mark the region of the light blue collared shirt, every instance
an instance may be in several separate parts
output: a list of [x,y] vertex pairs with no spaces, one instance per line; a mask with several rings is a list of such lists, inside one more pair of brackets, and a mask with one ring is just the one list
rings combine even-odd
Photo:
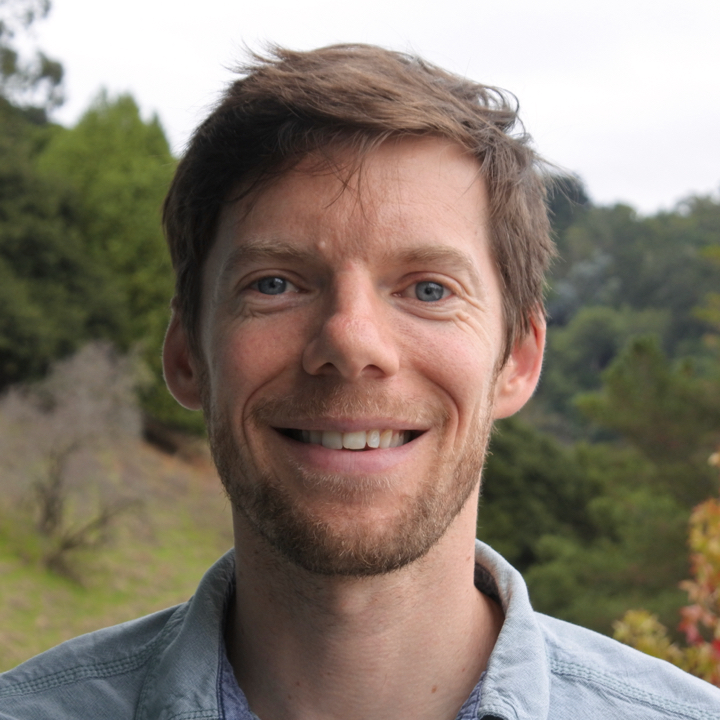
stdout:
[[[257,720],[236,682],[225,652],[223,633],[225,609],[234,579],[234,556],[231,551],[218,561],[203,578],[195,595],[186,603],[146,617],[76,638],[32,659],[0,676],[0,720]],[[499,598],[505,614],[504,624],[483,678],[464,705],[457,720],[500,718],[507,720],[670,720],[720,720],[720,690],[667,664],[591,631],[533,612],[522,576],[488,546],[477,542],[477,582],[484,591]]]

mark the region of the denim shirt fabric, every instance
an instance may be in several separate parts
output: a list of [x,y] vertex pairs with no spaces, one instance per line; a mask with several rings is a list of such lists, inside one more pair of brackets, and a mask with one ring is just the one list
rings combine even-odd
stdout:
[[[234,554],[228,553],[207,572],[192,599],[182,605],[136,620],[76,638],[42,654],[0,676],[0,720],[256,720],[232,674],[223,643],[224,610],[234,574]],[[477,543],[477,562],[488,571],[491,596],[496,590],[505,612],[505,622],[483,677],[455,720],[500,718],[504,720],[604,720],[622,718],[637,720],[720,720],[720,690],[669,665],[588,630],[533,612],[522,576],[485,544]]]

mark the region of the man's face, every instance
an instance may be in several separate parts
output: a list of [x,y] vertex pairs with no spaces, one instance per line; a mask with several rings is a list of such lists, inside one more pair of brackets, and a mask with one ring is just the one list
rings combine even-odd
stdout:
[[503,329],[499,280],[490,254],[485,193],[476,162],[454,145],[435,139],[388,141],[370,154],[350,177],[303,162],[253,199],[251,205],[230,205],[221,217],[217,237],[204,270],[201,327],[202,396],[215,460],[239,519],[284,556],[311,571],[324,574],[367,575],[390,571],[423,556],[441,537],[478,486],[490,425],[497,411],[495,402]]

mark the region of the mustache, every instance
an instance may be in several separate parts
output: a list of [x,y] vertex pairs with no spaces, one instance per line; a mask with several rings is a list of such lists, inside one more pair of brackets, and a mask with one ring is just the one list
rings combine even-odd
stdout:
[[400,420],[411,426],[443,426],[449,422],[450,417],[445,407],[436,402],[430,402],[427,397],[398,396],[380,392],[376,389],[367,389],[338,385],[330,387],[301,388],[296,392],[280,397],[267,397],[259,401],[251,410],[251,418],[254,423],[261,426],[273,425],[280,421],[291,421],[312,422],[318,420],[364,417],[385,417]]

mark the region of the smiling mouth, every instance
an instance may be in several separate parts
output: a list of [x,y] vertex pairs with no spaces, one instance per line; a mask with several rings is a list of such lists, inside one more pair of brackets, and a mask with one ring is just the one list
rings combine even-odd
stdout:
[[395,448],[403,445],[413,440],[422,433],[414,431],[399,431],[387,429],[383,430],[376,429],[365,431],[346,432],[287,429],[277,429],[280,433],[290,438],[303,443],[321,445],[327,449],[340,450],[353,450],[360,451],[365,450]]

